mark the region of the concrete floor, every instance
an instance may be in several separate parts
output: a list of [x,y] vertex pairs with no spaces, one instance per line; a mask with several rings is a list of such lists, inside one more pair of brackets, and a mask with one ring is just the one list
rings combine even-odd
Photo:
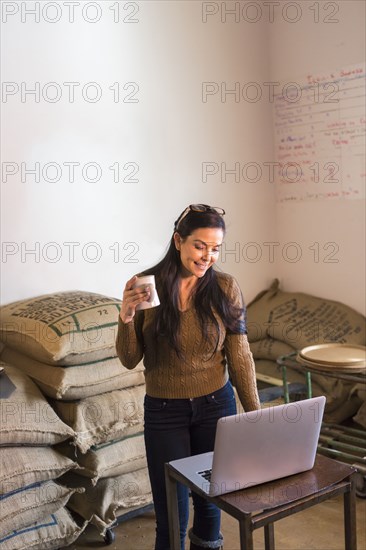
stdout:
[[[275,538],[276,550],[344,550],[343,519],[343,498],[340,496],[321,503],[312,508],[303,511],[275,523]],[[83,549],[108,548],[112,550],[154,550],[154,533],[155,527],[154,512],[149,512],[143,515],[122,523],[114,529],[116,540],[110,546],[106,546],[102,538],[98,533],[95,527],[89,525],[84,533],[79,538],[74,545],[67,547],[71,549]],[[222,531],[224,535],[224,550],[239,550],[239,537],[237,521],[223,512],[222,519]],[[357,498],[357,550],[366,550],[366,499]],[[264,543],[263,530],[260,529],[254,532],[255,550],[264,550]],[[188,541],[185,548],[189,548]]]

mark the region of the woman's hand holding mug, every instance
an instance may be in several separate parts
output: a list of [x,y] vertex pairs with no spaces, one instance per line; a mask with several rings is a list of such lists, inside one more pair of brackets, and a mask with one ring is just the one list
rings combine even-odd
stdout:
[[140,277],[134,276],[127,282],[123,294],[120,316],[124,323],[129,323],[134,317],[136,310],[143,309],[147,309],[159,305],[160,303],[155,286],[155,279],[153,275]]

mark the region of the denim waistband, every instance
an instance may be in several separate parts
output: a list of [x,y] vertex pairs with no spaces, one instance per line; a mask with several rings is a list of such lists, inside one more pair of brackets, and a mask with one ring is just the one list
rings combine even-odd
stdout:
[[188,398],[167,398],[155,397],[147,395],[149,399],[163,400],[165,402],[173,402],[177,404],[182,403],[190,402],[194,402],[198,404],[201,402],[205,402],[216,397],[219,397],[227,392],[228,393],[233,393],[233,389],[230,380],[228,380],[225,385],[218,389],[205,395],[196,397]]

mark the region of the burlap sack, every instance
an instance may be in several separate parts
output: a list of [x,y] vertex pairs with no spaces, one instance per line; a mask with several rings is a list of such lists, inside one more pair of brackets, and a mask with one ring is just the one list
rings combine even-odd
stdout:
[[41,446],[46,445],[52,445],[65,440],[74,435],[74,431],[59,418],[54,410],[31,379],[21,371],[2,362],[6,373],[17,389],[8,397],[0,399],[0,446],[25,445]]
[[[350,397],[350,384],[341,380],[311,373],[311,383],[312,393],[313,397],[322,395],[326,396],[326,403],[324,417],[324,421],[332,423],[339,423],[354,415],[360,406],[360,400],[355,396]],[[267,360],[255,360],[256,371],[266,375],[281,378],[282,374],[278,369],[277,363]],[[299,371],[287,366],[286,371],[286,378],[288,383],[301,383],[306,385],[306,375],[305,371]]]
[[361,404],[357,411],[356,415],[352,417],[354,421],[364,428],[366,428],[366,402],[361,402]]
[[366,340],[365,318],[353,309],[342,303],[321,298],[298,292],[284,292],[279,289],[279,282],[276,278],[270,288],[257,295],[247,308],[248,334],[249,341],[253,342],[268,337],[284,342],[297,350],[309,345],[335,342],[365,345]]
[[59,549],[72,544],[84,530],[87,524],[85,520],[80,527],[75,521],[66,508],[60,508],[59,510],[26,528],[11,532],[0,539],[1,550],[36,550]]
[[360,405],[354,417],[353,415],[353,420],[358,424],[364,428],[366,428],[366,384],[361,382],[354,385],[351,391],[351,395],[353,398],[356,397],[360,400]]
[[49,447],[0,447],[0,495],[25,487],[34,483],[57,478],[69,470],[78,468],[78,464],[70,458],[64,456],[53,448]]
[[75,444],[83,454],[93,445],[95,445],[134,434],[141,431],[143,420],[143,406],[145,391],[145,384],[134,387],[115,391],[78,401],[67,402],[51,400],[56,411],[67,424],[72,427],[75,433]]
[[274,339],[269,337],[268,337],[250,343],[250,348],[255,359],[260,359],[277,360],[278,357],[292,353],[294,350],[294,348],[283,342]]
[[147,468],[146,468],[118,476],[99,480],[96,486],[92,485],[91,481],[72,473],[64,475],[61,481],[72,487],[85,487],[85,493],[72,495],[69,501],[68,505],[70,509],[80,514],[83,518],[88,519],[104,534],[106,529],[114,523],[117,517],[116,512],[122,514],[123,509],[127,513],[130,509],[144,506],[152,503],[152,499],[150,483],[148,475]]
[[1,359],[19,368],[33,379],[45,395],[56,399],[69,400],[81,399],[123,388],[144,384],[144,368],[142,362],[132,370],[125,369],[117,357],[86,363],[76,366],[62,367],[39,362],[9,348],[5,348],[1,355]]
[[[360,403],[356,396],[350,396],[350,392],[352,387],[352,383],[331,377],[327,377],[312,372],[311,379],[312,396],[325,395],[327,400],[325,409],[324,420],[331,423],[340,423],[351,417],[358,410]],[[279,365],[273,360],[255,358],[256,372],[260,374],[276,378],[282,381],[282,371]],[[306,387],[306,372],[303,368],[299,371],[287,366],[286,373],[286,378],[288,383],[300,383]],[[251,349],[256,351],[256,344],[260,344],[264,341],[259,341],[251,344]],[[273,349],[279,349],[276,344]],[[287,345],[280,342],[278,344]],[[296,398],[292,395],[292,399]]]
[[[99,479],[125,474],[135,470],[139,470],[146,467],[146,454],[143,433],[140,431],[133,435],[127,436],[119,440],[115,440],[92,447],[85,455],[76,450],[76,459],[78,463],[82,468],[77,474],[91,479],[92,484],[95,485]],[[71,446],[64,443],[57,446],[58,450],[71,458],[75,452]]]
[[8,493],[0,497],[0,537],[3,537],[16,530],[20,530],[37,522],[54,513],[66,504],[73,493],[82,491],[82,489],[71,489],[60,485],[51,480],[31,485],[22,489]]
[[115,356],[115,345],[120,304],[119,300],[90,292],[72,291],[45,295],[8,304],[2,307],[0,311],[0,340],[9,347],[17,350],[33,358],[46,363],[64,365],[74,365]]

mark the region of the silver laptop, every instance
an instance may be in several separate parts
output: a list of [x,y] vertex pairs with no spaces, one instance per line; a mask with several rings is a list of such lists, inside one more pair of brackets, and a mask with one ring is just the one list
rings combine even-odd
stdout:
[[271,406],[255,411],[233,415],[219,419],[217,426],[214,451],[169,462],[172,466],[186,477],[201,490],[211,496],[216,496],[281,478],[311,469],[314,464],[317,447],[326,398],[322,396],[282,405]]

